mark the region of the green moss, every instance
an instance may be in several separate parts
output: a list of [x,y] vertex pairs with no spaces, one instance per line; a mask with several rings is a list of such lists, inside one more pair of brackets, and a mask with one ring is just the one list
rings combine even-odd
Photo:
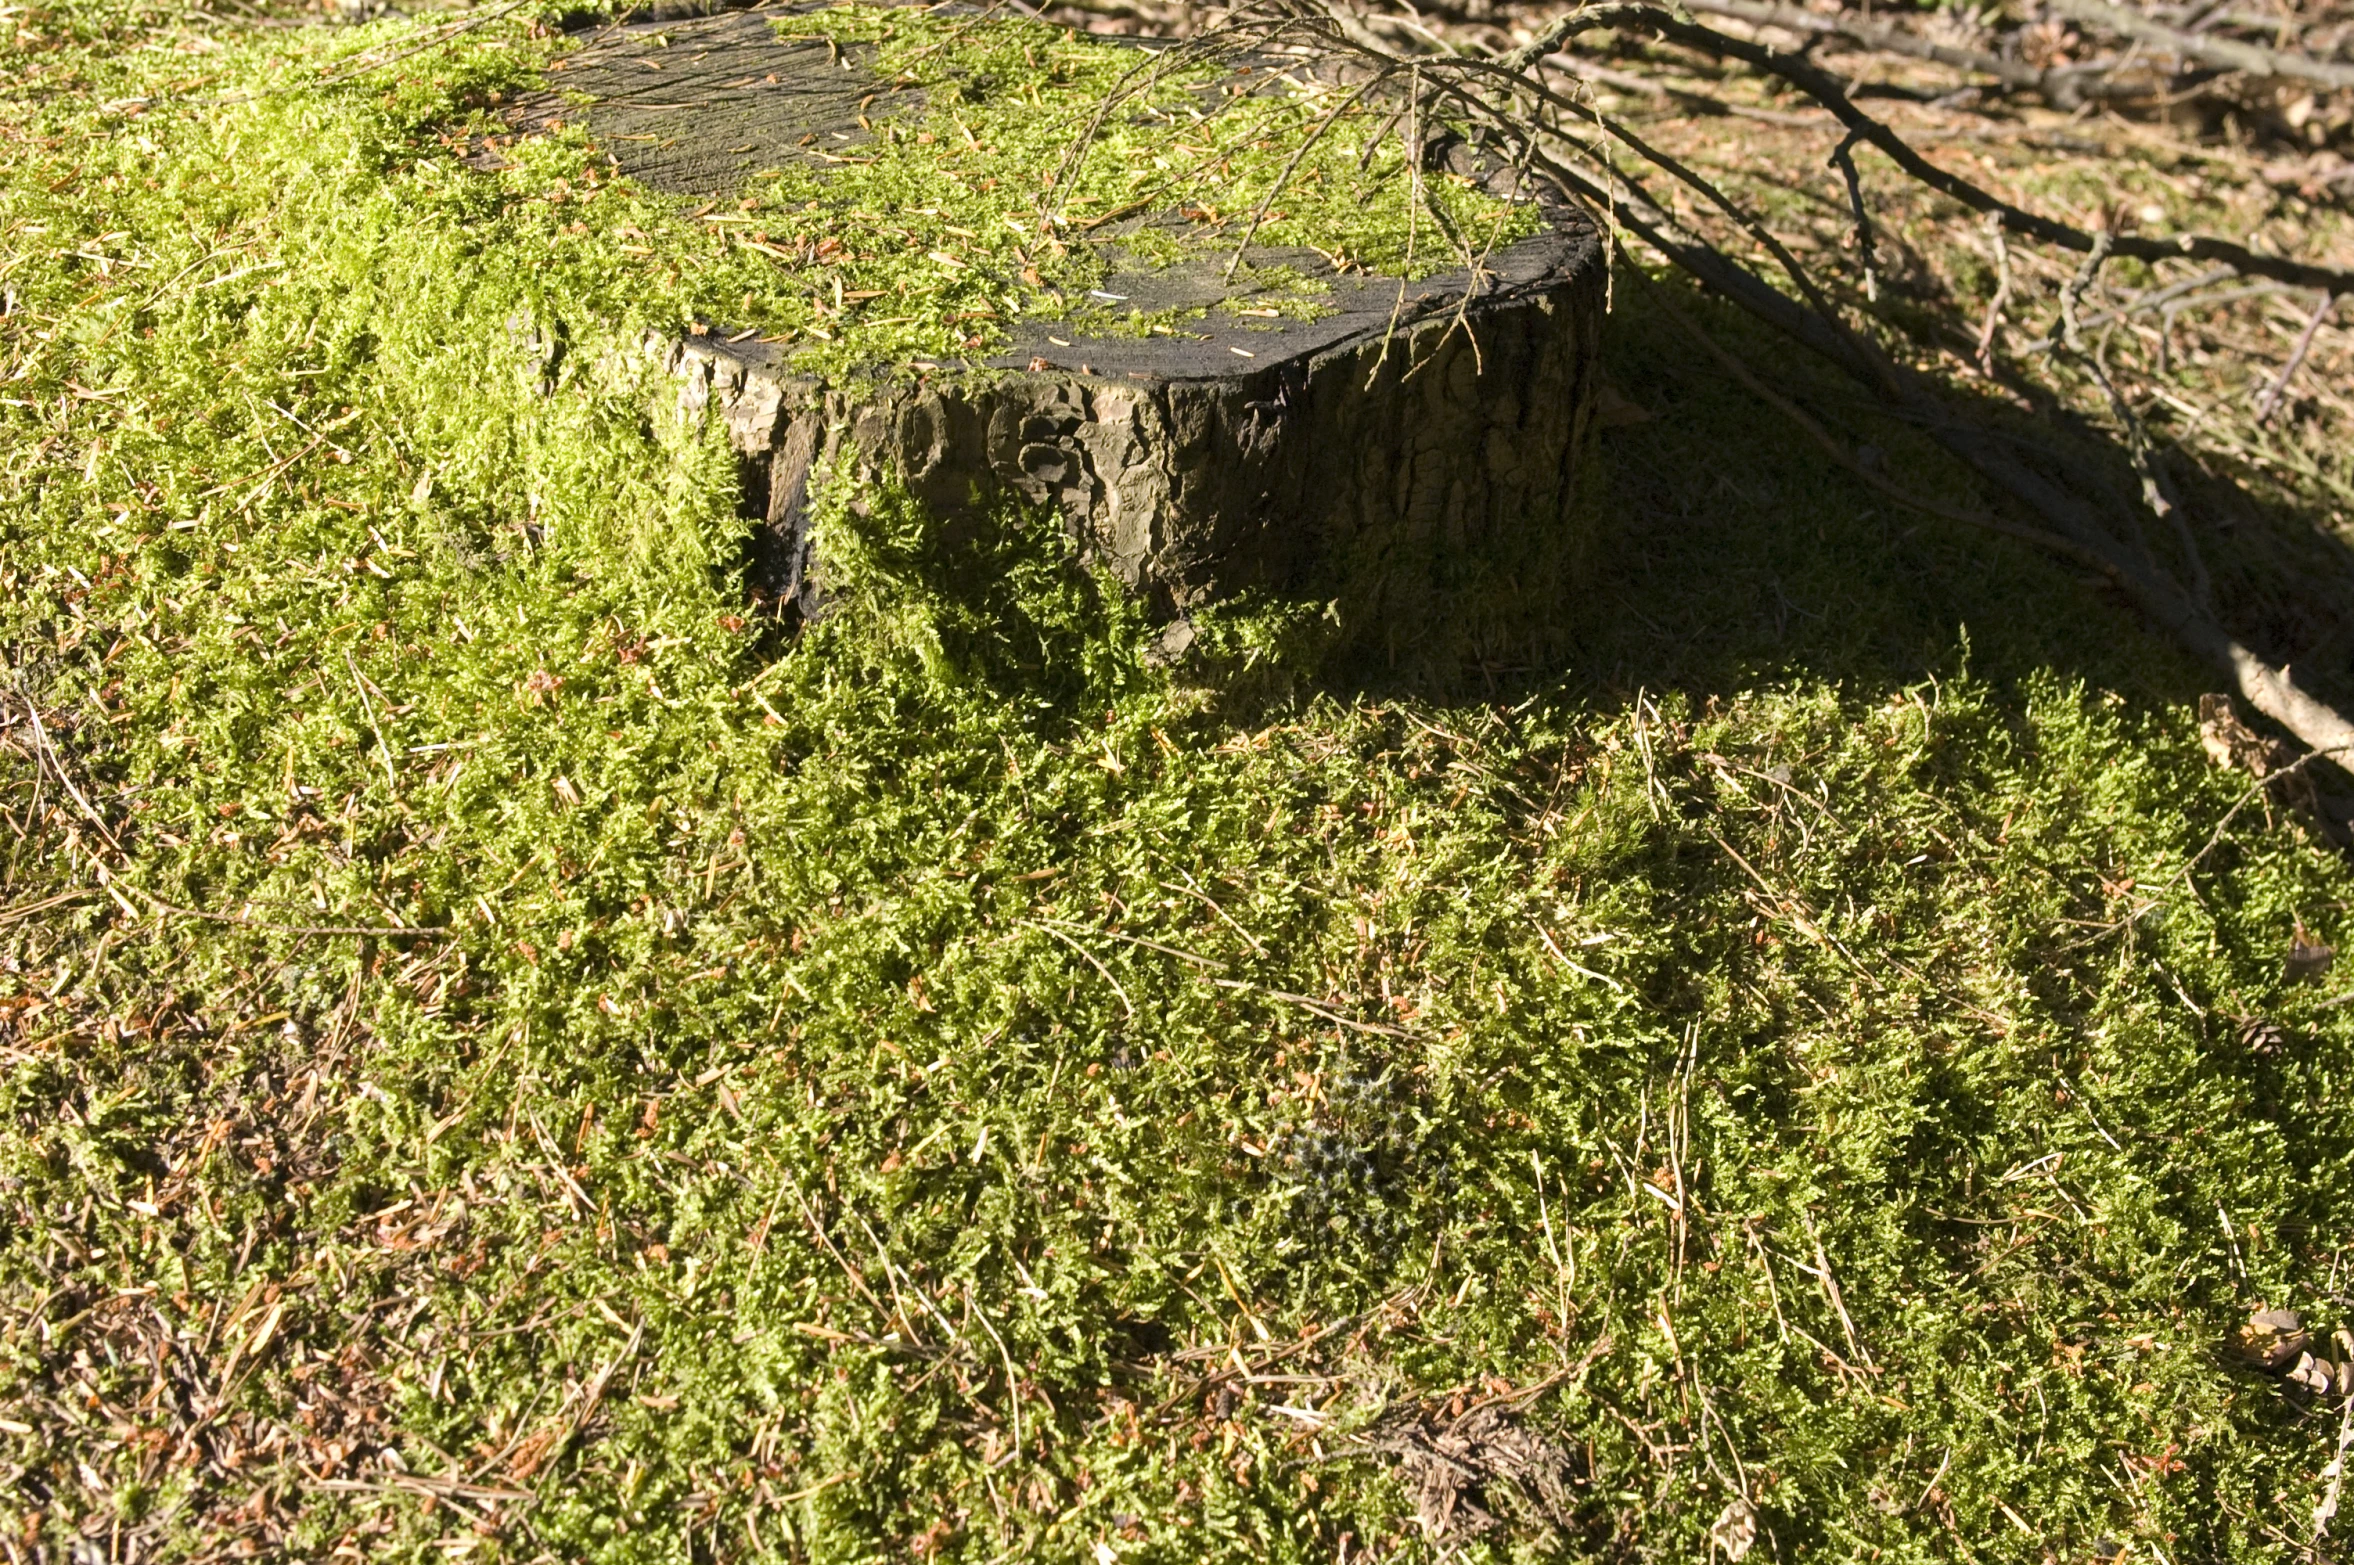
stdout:
[[[775,21],[780,37],[821,37],[856,53],[903,109],[876,106],[868,138],[753,177],[724,209],[647,200],[604,177],[599,150],[579,124],[507,149],[516,165],[476,198],[490,209],[469,214],[485,243],[532,244],[545,236],[482,227],[482,218],[549,201],[559,267],[641,275],[646,310],[668,301],[682,313],[749,326],[792,346],[798,367],[829,376],[985,357],[1017,315],[1086,315],[1093,326],[1117,325],[1088,311],[1116,253],[1131,263],[1224,265],[1263,208],[1256,244],[1315,248],[1339,263],[1423,275],[1461,262],[1445,230],[1504,245],[1536,231],[1534,207],[1497,201],[1454,175],[1407,179],[1400,148],[1385,143],[1361,159],[1358,143],[1379,129],[1376,108],[1346,110],[1286,176],[1292,156],[1344,95],[1303,76],[1274,91],[1228,96],[1210,70],[1161,71],[1144,53],[1029,21],[944,18],[917,7],[845,7]],[[452,51],[515,91],[524,65],[553,48],[487,37]],[[1278,265],[1257,281],[1288,314],[1314,309],[1306,280]],[[497,89],[451,76],[452,108]],[[1087,134],[1106,97],[1125,90],[1120,109]],[[477,137],[500,129],[486,105],[469,126]],[[1175,315],[1125,325],[1138,332],[1175,324]]]
[[[787,649],[742,612],[732,455],[634,360],[635,329],[725,307],[771,261],[606,178],[575,131],[479,174],[443,144],[451,106],[525,88],[550,41],[496,33],[326,89],[309,74],[429,24],[257,36],[106,10],[12,12],[20,68],[0,93],[0,642],[11,669],[0,763],[0,1300],[0,1432],[15,1547],[325,1558],[1300,1559],[1429,1557],[1397,1481],[1352,1435],[1387,1414],[1513,1386],[1581,1473],[1571,1554],[1697,1558],[1730,1490],[1746,1485],[1779,1558],[2080,1560],[2107,1535],[2157,1559],[2298,1559],[2336,1431],[2215,1350],[2258,1300],[2338,1323],[2354,1012],[2279,972],[2294,921],[2343,944],[2347,866],[2251,807],[2192,865],[2241,789],[2201,757],[2186,672],[2074,580],[1998,542],[1895,527],[1624,295],[1610,330],[1624,389],[1660,416],[1612,437],[1616,546],[1589,605],[1534,652],[1500,621],[1459,684],[1413,696],[1315,674],[1320,604],[1247,604],[1205,618],[1203,651],[1253,696],[1153,667],[1134,607],[1069,570],[1056,518],[1012,509],[953,529],[889,493],[825,492],[842,607]],[[1879,429],[1892,465],[1962,492],[1910,432]],[[422,1501],[400,1470],[532,1496]],[[2274,1018],[2292,1042],[2269,1059],[2240,1044],[2239,1014]],[[1218,1390],[1236,1361],[1289,1379]],[[1507,1535],[1456,1558],[1541,1553]]]
[[[836,167],[781,171],[766,181],[751,220],[772,213],[799,240],[816,213],[839,221],[851,252],[829,271],[850,292],[874,294],[863,309],[819,325],[840,339],[800,356],[810,367],[978,354],[994,343],[1012,313],[1084,316],[1090,328],[1144,332],[1183,318],[1172,311],[1130,321],[1088,305],[1115,256],[1156,265],[1225,264],[1263,208],[1256,244],[1318,248],[1340,263],[1421,275],[1458,263],[1438,223],[1510,243],[1535,231],[1535,209],[1495,201],[1454,176],[1407,180],[1399,148],[1384,145],[1360,161],[1357,142],[1376,133],[1381,113],[1364,104],[1343,111],[1287,176],[1286,164],[1345,94],[1302,75],[1272,92],[1232,95],[1218,91],[1236,79],[1213,69],[1164,70],[1140,52],[1019,19],[975,22],[904,7],[847,7],[776,22],[780,36],[817,36],[870,48],[878,77],[923,93],[924,111],[878,118],[873,139]],[[806,267],[755,300],[749,316],[798,341],[826,295]],[[1287,267],[1262,267],[1248,282],[1288,314],[1312,310],[1316,288]],[[1092,124],[1105,100],[1125,90],[1117,111]],[[1070,148],[1083,143],[1085,154],[1058,184]]]

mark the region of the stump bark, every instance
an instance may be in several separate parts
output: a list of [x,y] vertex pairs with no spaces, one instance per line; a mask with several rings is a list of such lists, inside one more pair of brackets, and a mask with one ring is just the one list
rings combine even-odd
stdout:
[[[1218,262],[1115,266],[1102,291],[1126,309],[1204,309],[1182,338],[1116,336],[1050,315],[1017,321],[1004,348],[978,363],[917,366],[835,385],[793,370],[788,350],[727,326],[705,325],[665,349],[689,408],[716,412],[745,463],[772,592],[806,612],[822,602],[826,566],[810,525],[810,483],[844,459],[860,475],[894,478],[939,512],[975,513],[1010,494],[1059,507],[1081,559],[1111,572],[1168,616],[1251,587],[1340,598],[1356,623],[1396,625],[1447,611],[1451,593],[1526,586],[1529,573],[1570,569],[1583,551],[1578,472],[1597,381],[1604,270],[1599,232],[1584,211],[1548,197],[1539,234],[1488,256],[1477,277],[1465,268],[1413,280],[1336,268],[1316,250],[1252,249],[1236,282]],[[523,106],[523,125],[581,115],[624,172],[679,194],[724,199],[752,172],[859,140],[862,116],[889,111],[890,89],[831,44],[779,37],[758,10],[612,28],[564,62],[563,99]],[[1324,288],[1329,309],[1314,320],[1270,318],[1248,279],[1258,266],[1284,266]],[[1464,173],[1477,163],[1459,143],[1449,155]]]

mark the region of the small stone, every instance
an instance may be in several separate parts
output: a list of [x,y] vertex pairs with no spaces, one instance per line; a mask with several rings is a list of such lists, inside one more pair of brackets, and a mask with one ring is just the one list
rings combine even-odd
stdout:
[[1197,639],[1197,630],[1189,618],[1180,617],[1162,630],[1145,652],[1145,660],[1148,666],[1159,667],[1171,666],[1181,661]]

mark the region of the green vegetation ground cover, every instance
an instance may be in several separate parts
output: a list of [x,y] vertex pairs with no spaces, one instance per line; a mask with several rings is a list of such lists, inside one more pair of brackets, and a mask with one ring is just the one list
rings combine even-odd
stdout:
[[[2290,929],[2339,934],[2352,876],[2299,828],[2244,797],[2198,750],[2191,673],[2080,582],[2006,546],[1920,527],[1791,450],[1624,290],[1610,332],[1624,387],[1657,417],[1612,434],[1602,459],[1611,559],[1538,660],[1499,640],[1482,670],[1422,688],[1315,662],[1316,605],[1243,605],[1209,624],[1205,671],[1155,669],[1137,613],[1066,564],[1050,517],[949,536],[889,494],[828,498],[841,606],[789,645],[742,608],[731,456],[616,346],[749,286],[717,249],[672,280],[603,245],[607,222],[684,223],[559,140],[481,175],[439,142],[451,104],[516,85],[522,27],[331,91],[272,74],[346,52],[348,35],[253,35],[122,11],[15,11],[0,193],[0,642],[8,649],[0,1078],[0,1436],[11,1550],[511,1558],[1419,1558],[1411,1497],[1356,1437],[1402,1411],[1513,1392],[1578,1473],[1573,1524],[1476,1541],[1473,1554],[1695,1558],[1728,1498],[1746,1492],[1777,1559],[2267,1558],[2301,1553],[2337,1426],[2221,1351],[2257,1302],[2342,1320],[2354,1016],[2280,974]],[[575,322],[574,371],[549,393],[513,361],[517,311]],[[1896,436],[1887,457],[1925,485],[1959,482]],[[2287,1031],[2272,1055],[2242,1047],[2241,1016]]]

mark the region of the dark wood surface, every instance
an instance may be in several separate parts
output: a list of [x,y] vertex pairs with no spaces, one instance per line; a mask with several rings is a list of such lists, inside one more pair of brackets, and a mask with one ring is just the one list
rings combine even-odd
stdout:
[[916,95],[895,94],[865,69],[866,50],[836,48],[823,41],[778,38],[773,22],[791,11],[765,7],[661,22],[637,22],[600,28],[549,72],[550,92],[520,105],[515,119],[526,132],[584,114],[565,98],[582,94],[595,100],[584,115],[600,146],[628,174],[652,188],[684,196],[717,198],[734,192],[749,175],[863,140],[861,100],[871,121]]

